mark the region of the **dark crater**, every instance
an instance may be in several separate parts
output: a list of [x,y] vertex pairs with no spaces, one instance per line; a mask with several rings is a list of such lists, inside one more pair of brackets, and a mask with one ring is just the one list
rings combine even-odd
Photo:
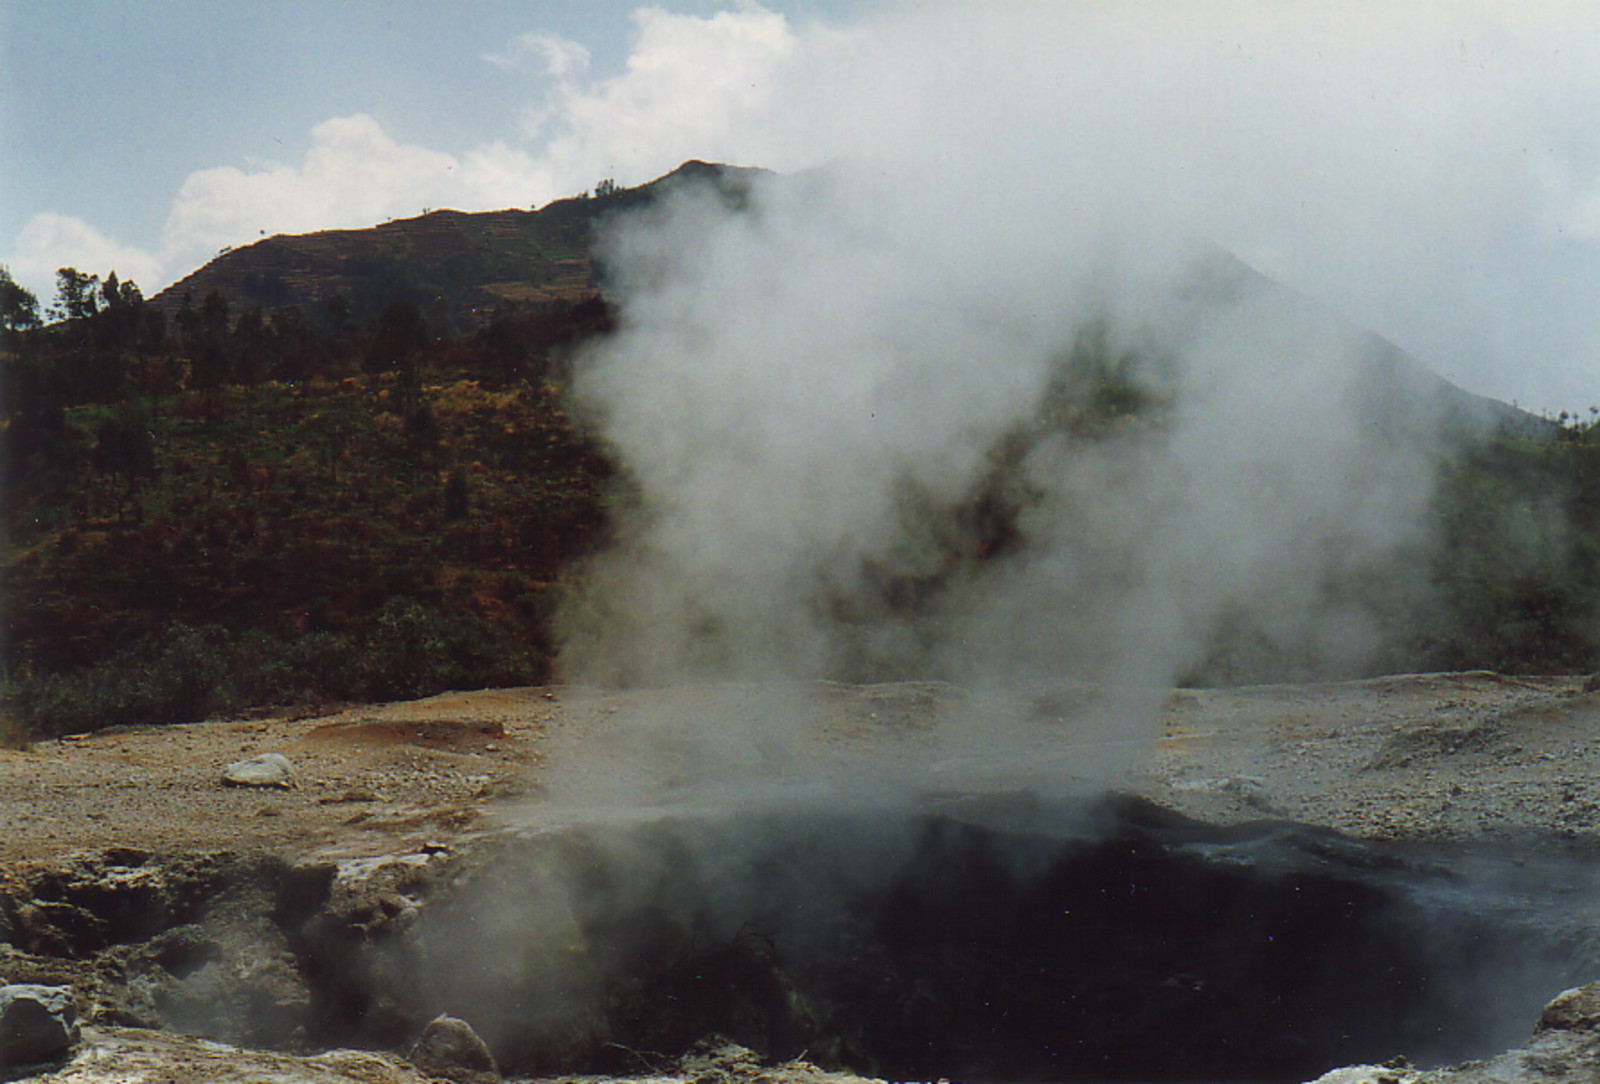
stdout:
[[1217,828],[1128,797],[1065,801],[1011,794],[935,796],[914,803],[801,801],[596,814],[492,837],[467,847],[344,865],[208,858],[163,861],[119,854],[0,878],[0,979],[73,983],[93,1020],[170,1028],[256,1046],[303,1050],[354,1044],[404,1050],[439,1013],[468,1020],[509,1073],[649,1072],[716,1033],[777,1059],[796,1056],[885,1078],[1015,1081],[1307,1080],[1336,1065],[1408,1056],[1421,1064],[1455,1062],[1514,1046],[1551,995],[1600,975],[1600,882],[1593,859],[1547,850],[1380,845],[1284,821]]
[[[1569,858],[1381,846],[1286,822],[1217,829],[1130,798],[1056,802],[1014,795],[931,799],[917,806],[795,807],[671,814],[527,833],[469,871],[379,956],[379,982],[411,1021],[444,1011],[472,1020],[504,1064],[522,1071],[638,1071],[714,1032],[776,1057],[800,1056],[892,1079],[1087,1080],[1303,1080],[1337,1065],[1398,1055],[1442,1064],[1512,1046],[1549,996],[1600,971],[1592,867]],[[343,1016],[359,1031],[365,1012]]]

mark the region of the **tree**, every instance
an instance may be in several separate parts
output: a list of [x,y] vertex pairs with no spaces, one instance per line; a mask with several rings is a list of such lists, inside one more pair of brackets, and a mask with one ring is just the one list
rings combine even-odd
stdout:
[[451,471],[447,477],[443,492],[443,518],[448,522],[458,521],[467,517],[470,512],[470,489],[465,473],[459,468]]
[[427,346],[430,336],[426,321],[419,306],[411,301],[395,301],[388,305],[374,327],[366,355],[366,367],[370,372],[400,371],[408,359]]
[[0,331],[21,331],[38,326],[40,322],[38,302],[35,295],[13,280],[10,272],[4,265],[0,265]]
[[201,320],[199,312],[195,309],[191,290],[185,290],[181,298],[180,307],[174,318],[180,339],[186,349],[192,348],[192,343],[198,336]]
[[291,382],[305,379],[322,371],[327,362],[327,342],[299,307],[275,310],[269,318],[269,329],[275,358],[274,373],[279,378]]
[[347,295],[341,291],[333,294],[325,299],[324,306],[327,317],[331,324],[331,328],[335,333],[345,331],[351,320],[353,311],[350,300]]
[[118,520],[123,518],[126,500],[137,491],[139,479],[154,475],[156,468],[154,437],[143,419],[127,411],[120,411],[101,420],[96,430],[96,439],[91,451],[91,463],[96,471],[123,481],[124,489],[118,493]]
[[[422,354],[429,342],[429,331],[420,307],[410,301],[395,301],[388,306],[374,328],[364,362],[369,372],[392,371],[396,373],[395,394],[395,409],[407,422],[409,428],[422,407]],[[437,425],[430,416],[418,434],[413,434],[413,444],[419,435],[429,445],[436,439]]]
[[205,296],[197,315],[191,310],[180,310],[178,320],[190,320],[191,331],[185,338],[185,349],[190,352],[192,382],[200,391],[215,392],[235,376],[229,333],[230,323],[228,301],[219,291],[212,291]]
[[114,270],[109,273],[106,279],[101,285],[101,294],[106,309],[113,310],[119,307],[123,301],[119,277]]
[[138,286],[130,280],[120,282],[116,271],[111,271],[99,288],[100,307],[93,320],[93,339],[99,347],[113,351],[134,351],[138,349],[146,327],[144,298]]
[[271,337],[262,311],[258,307],[247,310],[240,314],[235,322],[232,337],[235,359],[233,368],[236,381],[248,385],[259,383],[268,366],[272,346]]
[[226,297],[214,289],[203,300],[200,314],[201,324],[208,333],[220,336],[229,330],[229,307]]
[[70,321],[91,317],[99,311],[100,295],[98,276],[85,274],[72,267],[62,267],[56,272],[57,290],[57,301],[54,311],[58,318]]
[[101,294],[106,311],[121,311],[136,310],[142,306],[144,299],[140,288],[131,280],[119,281],[116,271],[112,271],[101,286]]

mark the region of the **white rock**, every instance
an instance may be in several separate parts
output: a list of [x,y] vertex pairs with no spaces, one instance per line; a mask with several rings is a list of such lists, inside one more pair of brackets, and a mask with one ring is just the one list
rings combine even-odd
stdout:
[[1394,1084],[1411,1084],[1419,1078],[1420,1074],[1413,1069],[1397,1070],[1386,1066],[1368,1065],[1361,1065],[1333,1069],[1309,1084]]
[[286,756],[276,753],[265,753],[227,765],[223,773],[223,782],[228,785],[241,786],[291,788],[294,784],[293,766]]

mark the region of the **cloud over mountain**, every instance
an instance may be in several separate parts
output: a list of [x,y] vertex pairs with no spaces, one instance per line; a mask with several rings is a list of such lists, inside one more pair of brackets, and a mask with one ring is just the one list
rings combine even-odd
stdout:
[[[1185,222],[1269,272],[1384,333],[1479,391],[1551,407],[1584,407],[1593,396],[1588,366],[1600,349],[1600,140],[1591,121],[1600,109],[1600,14],[1590,5],[1560,1],[1520,8],[1484,3],[1091,3],[886,4],[861,8],[835,24],[790,18],[751,2],[705,16],[646,7],[635,13],[626,60],[602,67],[586,44],[535,26],[476,57],[514,86],[519,121],[497,136],[448,151],[402,136],[374,110],[338,112],[315,127],[305,153],[279,160],[196,169],[174,194],[159,241],[132,245],[108,222],[93,225],[129,267],[140,264],[147,292],[182,274],[223,246],[282,231],[358,225],[431,207],[531,206],[583,190],[605,177],[637,184],[696,157],[792,171],[836,160],[880,160],[895,172],[972,185],[970,198],[1003,198],[1008,189],[1093,184],[1147,213]],[[5,261],[33,282],[53,257],[19,242]],[[67,208],[29,236],[64,236]],[[61,262],[95,250],[62,245]]]

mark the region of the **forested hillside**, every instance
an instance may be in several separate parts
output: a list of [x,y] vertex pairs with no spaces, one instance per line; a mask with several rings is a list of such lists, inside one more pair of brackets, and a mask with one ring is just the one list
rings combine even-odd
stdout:
[[32,729],[48,731],[198,716],[251,706],[332,699],[389,698],[455,687],[539,681],[550,674],[549,620],[562,568],[601,538],[605,522],[601,485],[614,471],[600,450],[574,428],[563,402],[563,367],[572,343],[604,331],[611,317],[598,297],[499,315],[472,335],[444,339],[433,332],[413,302],[395,302],[372,323],[324,333],[294,313],[233,315],[216,294],[208,296],[199,321],[170,328],[127,287],[107,282],[96,311],[14,337],[6,362],[6,666],[10,706]]

